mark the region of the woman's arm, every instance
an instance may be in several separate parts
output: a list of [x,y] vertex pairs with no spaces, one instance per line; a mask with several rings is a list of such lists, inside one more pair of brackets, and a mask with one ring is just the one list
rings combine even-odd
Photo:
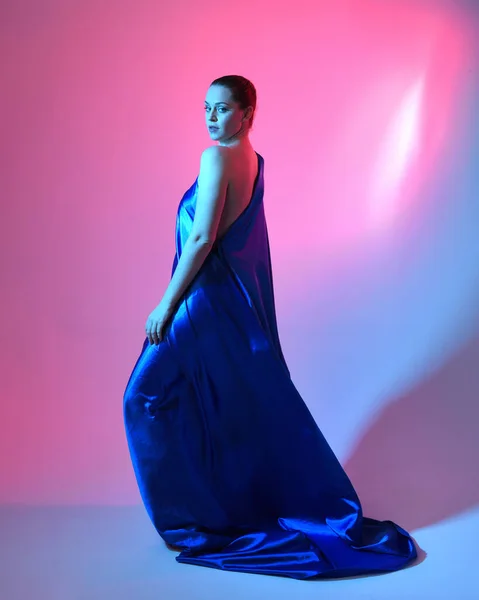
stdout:
[[200,171],[198,178],[198,189],[194,221],[191,232],[184,246],[176,268],[161,301],[148,317],[145,328],[150,343],[158,344],[162,340],[164,327],[173,313],[178,302],[197,274],[211,250],[216,239],[219,224],[225,202],[228,181],[226,161],[227,151],[224,147],[212,146],[204,151],[201,158]]
[[223,211],[228,180],[226,170],[226,155],[225,148],[218,146],[211,146],[203,152],[201,159],[195,214],[191,232],[183,248],[178,264],[161,301],[166,308],[172,311],[198,272],[212,248],[215,241],[221,216]]

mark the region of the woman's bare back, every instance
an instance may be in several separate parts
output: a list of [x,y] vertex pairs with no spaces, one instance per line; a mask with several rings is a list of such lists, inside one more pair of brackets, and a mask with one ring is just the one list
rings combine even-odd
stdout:
[[228,183],[224,208],[221,216],[217,234],[217,239],[221,238],[244,211],[251,201],[254,185],[258,172],[258,157],[255,151],[251,147],[245,150],[232,148],[230,150],[228,164]]

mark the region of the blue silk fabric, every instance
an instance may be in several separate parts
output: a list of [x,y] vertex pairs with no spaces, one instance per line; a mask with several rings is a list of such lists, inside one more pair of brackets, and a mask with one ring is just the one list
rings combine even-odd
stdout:
[[[215,245],[183,297],[166,330],[166,337],[157,345],[145,341],[124,393],[124,419],[129,450],[141,496],[154,527],[165,542],[178,548],[177,562],[221,569],[305,579],[316,577],[339,577],[400,569],[417,556],[415,546],[408,532],[390,520],[380,521],[363,516],[360,501],[349,479],[292,382],[278,339],[269,244],[263,204],[264,182],[264,158],[258,153],[258,171],[250,204]],[[198,186],[198,177],[182,198],[177,211],[175,269],[193,223]]]

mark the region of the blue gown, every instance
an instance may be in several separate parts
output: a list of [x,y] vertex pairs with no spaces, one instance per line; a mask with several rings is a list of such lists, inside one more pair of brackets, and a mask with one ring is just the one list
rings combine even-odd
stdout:
[[[123,407],[127,441],[140,494],[153,525],[165,541],[181,550],[176,561],[220,569],[304,579],[316,577],[338,577],[397,570],[413,560],[418,553],[408,532],[390,520],[380,521],[364,517],[357,494],[292,381],[279,342],[275,311],[269,241],[263,203],[264,181],[264,158],[258,153],[258,171],[250,204],[215,245],[180,302],[163,339],[157,346],[146,339],[126,386]],[[173,264],[173,273],[193,223],[198,185],[198,177],[179,202],[176,223],[176,253]]]

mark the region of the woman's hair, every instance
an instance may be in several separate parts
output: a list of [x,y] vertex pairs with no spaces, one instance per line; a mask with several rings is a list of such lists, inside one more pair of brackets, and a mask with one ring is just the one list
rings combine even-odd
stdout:
[[245,78],[239,75],[228,75],[215,79],[210,85],[218,85],[228,88],[234,101],[239,105],[240,109],[244,110],[250,105],[253,109],[253,113],[249,121],[249,129],[252,128],[256,110],[257,95],[256,90],[252,82]]

